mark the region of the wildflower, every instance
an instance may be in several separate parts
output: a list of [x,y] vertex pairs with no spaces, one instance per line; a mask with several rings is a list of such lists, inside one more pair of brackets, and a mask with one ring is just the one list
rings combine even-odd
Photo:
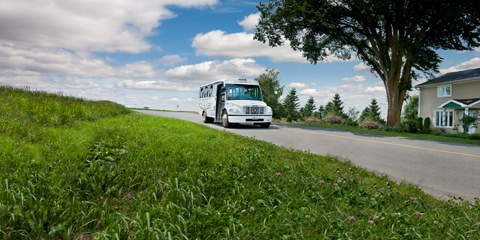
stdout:
[[391,185],[388,181],[387,184],[389,187]]
[[380,188],[379,190],[378,188],[378,192],[381,192]]
[[352,168],[350,168],[350,171],[354,171],[354,169]]
[[418,211],[416,213],[417,216],[421,216],[425,213],[422,213]]
[[368,220],[369,225],[370,224],[373,224],[375,222],[372,220]]
[[336,183],[334,183],[334,186],[338,186],[338,184]]
[[281,176],[281,173],[277,173],[277,176]]
[[322,184],[324,184],[326,183],[322,180],[321,179],[320,184],[324,185]]
[[269,154],[267,155],[270,157],[273,155]]
[[353,222],[354,221],[356,220],[354,216],[350,216],[349,219],[349,220]]
[[375,201],[375,198],[371,198],[372,201]]
[[303,166],[303,163],[300,163],[301,166]]
[[344,176],[342,173],[341,177],[343,178]]
[[312,162],[313,166],[315,163],[316,162]]
[[477,226],[480,227],[480,222],[477,222]]
[[415,198],[414,197],[410,197],[411,200],[415,200]]

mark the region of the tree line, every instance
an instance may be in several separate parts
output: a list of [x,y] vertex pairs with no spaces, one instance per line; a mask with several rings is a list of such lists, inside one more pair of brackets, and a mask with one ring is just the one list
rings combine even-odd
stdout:
[[[364,122],[373,122],[380,126],[387,123],[381,116],[381,111],[377,101],[374,97],[370,103],[361,113],[354,106],[345,111],[343,102],[340,95],[337,92],[332,99],[324,106],[322,105],[316,106],[314,98],[310,96],[305,105],[301,108],[299,97],[295,88],[291,89],[283,100],[279,99],[283,94],[283,88],[285,87],[280,84],[279,71],[273,68],[267,70],[255,79],[265,91],[264,101],[273,109],[273,118],[278,119],[284,119],[287,121],[299,121],[303,122],[307,121],[324,120],[328,123],[341,123],[345,125],[357,126]],[[418,96],[413,96],[406,105],[404,110],[403,119],[408,120],[415,120],[418,115]]]

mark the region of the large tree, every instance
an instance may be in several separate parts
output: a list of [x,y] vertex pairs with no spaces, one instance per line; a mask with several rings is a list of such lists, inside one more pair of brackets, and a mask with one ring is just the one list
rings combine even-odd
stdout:
[[280,81],[278,76],[280,72],[273,68],[268,69],[258,77],[254,79],[259,82],[260,87],[265,91],[264,97],[264,101],[267,105],[271,107],[273,112],[273,118],[278,118],[282,116],[282,112],[284,111],[283,106],[280,102],[279,99],[283,93],[284,86],[280,86]]
[[314,64],[332,54],[342,59],[350,59],[352,53],[370,67],[372,72],[381,78],[385,86],[388,103],[387,126],[400,126],[400,116],[403,103],[408,91],[412,85],[412,80],[417,78],[422,73],[429,77],[438,72],[439,63],[443,60],[435,51],[439,49],[450,50],[472,50],[480,45],[480,5],[477,0],[272,0],[267,4],[260,2],[257,7],[262,15],[255,31],[255,39],[273,46],[283,45],[288,39],[292,48],[303,52],[304,57]]

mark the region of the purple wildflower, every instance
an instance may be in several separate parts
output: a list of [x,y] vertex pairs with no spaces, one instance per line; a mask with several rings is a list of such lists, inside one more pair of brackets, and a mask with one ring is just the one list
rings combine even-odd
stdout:
[[353,222],[353,221],[357,221],[356,220],[354,216],[350,216],[349,219],[349,220]]
[[326,183],[322,180],[321,179],[320,184],[324,185],[322,184],[324,184]]
[[389,187],[391,185],[388,181],[387,184]]
[[417,216],[421,216],[425,213],[422,213],[418,211],[416,213]]
[[414,197],[410,197],[411,200],[415,200],[415,198]]
[[350,171],[354,171],[354,169],[352,168],[350,168]]
[[378,188],[378,192],[381,192],[380,188],[379,190]]
[[342,173],[341,177],[343,178],[344,176]]
[[375,201],[375,198],[371,198],[372,201]]
[[336,183],[334,183],[334,186],[338,186],[338,184]]
[[370,224],[373,224],[375,222],[372,220],[368,220],[369,225]]
[[277,176],[281,176],[281,173],[277,173]]
[[480,227],[480,222],[477,222],[477,226]]

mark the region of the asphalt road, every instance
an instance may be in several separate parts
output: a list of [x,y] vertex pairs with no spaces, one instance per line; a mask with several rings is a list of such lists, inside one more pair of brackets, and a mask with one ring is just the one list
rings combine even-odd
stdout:
[[[465,199],[472,201],[476,198],[480,198],[480,145],[472,145],[412,139],[363,134],[331,129],[325,129],[285,124],[279,124],[273,123],[270,128],[264,129],[254,126],[242,126],[226,129],[231,132],[265,141],[271,142],[277,145],[302,150],[310,150],[313,154],[336,156],[343,160],[348,160],[355,164],[382,175],[386,175],[399,182],[404,181],[418,185],[426,192],[438,198],[447,199],[451,196],[460,196]],[[204,124],[200,115],[191,113],[148,111],[137,111],[144,114],[181,119],[201,124],[217,129],[225,129],[218,123]]]

